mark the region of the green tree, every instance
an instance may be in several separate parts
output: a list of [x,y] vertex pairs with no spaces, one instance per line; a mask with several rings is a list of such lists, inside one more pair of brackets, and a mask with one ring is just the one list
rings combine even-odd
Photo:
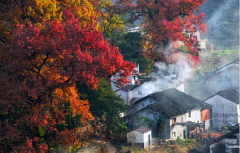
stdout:
[[90,110],[93,116],[96,117],[102,118],[102,116],[106,116],[106,120],[102,120],[103,123],[107,125],[107,130],[106,135],[105,135],[107,139],[123,139],[124,134],[128,129],[125,124],[123,118],[119,116],[119,113],[125,111],[127,107],[124,103],[120,96],[116,95],[114,91],[112,90],[111,85],[109,82],[104,79],[100,79],[100,84],[98,88],[98,90],[92,90],[90,89],[85,85],[78,84],[77,86],[79,91],[80,92],[83,99],[88,99],[90,104]]
[[143,48],[142,37],[141,33],[137,32],[132,32],[134,33],[129,33],[125,34],[124,39],[121,44],[118,45],[119,49],[121,50],[121,54],[123,55],[125,60],[130,61],[137,63],[139,63],[140,67],[140,72],[143,73],[150,73],[153,67],[153,61],[149,58],[144,56],[143,53]]

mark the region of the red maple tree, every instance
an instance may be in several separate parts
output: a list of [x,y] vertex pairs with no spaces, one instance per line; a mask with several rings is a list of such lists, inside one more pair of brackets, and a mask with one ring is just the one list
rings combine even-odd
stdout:
[[[199,13],[199,7],[205,0],[149,0],[137,0],[135,4],[128,0],[117,0],[115,7],[116,12],[127,12],[127,11],[131,14],[129,19],[133,21],[140,18],[144,21],[142,25],[144,34],[145,55],[153,59],[159,58],[165,62],[169,61],[168,56],[165,56],[164,52],[169,44],[170,42],[179,41],[186,45],[191,52],[192,55],[190,55],[192,60],[196,60],[196,63],[199,63],[199,59],[196,55],[198,51],[194,46],[197,41],[196,36],[193,34],[198,31],[202,33],[206,32],[206,25],[203,24],[202,19],[205,15],[200,12],[199,16],[195,16],[193,12],[196,9]],[[176,49],[170,51],[168,49],[168,54],[176,55]]]
[[[118,80],[119,86],[127,82],[127,77],[132,71],[134,64],[123,60],[123,57],[116,46],[111,47],[103,37],[99,29],[96,28],[97,21],[92,25],[81,26],[79,20],[69,11],[64,10],[63,21],[46,21],[40,29],[34,25],[24,25],[18,26],[14,33],[13,38],[10,43],[1,46],[1,63],[0,67],[1,71],[0,90],[0,107],[1,111],[0,116],[0,150],[4,152],[8,152],[12,151],[17,152],[42,152],[49,151],[58,145],[62,146],[81,145],[83,138],[83,126],[87,124],[92,118],[89,108],[89,104],[87,100],[80,100],[74,83],[79,82],[88,86],[93,89],[97,89],[98,83],[100,77],[109,78],[109,76],[117,74],[120,76]],[[71,121],[72,126],[66,122]],[[70,118],[66,121],[66,115]]]

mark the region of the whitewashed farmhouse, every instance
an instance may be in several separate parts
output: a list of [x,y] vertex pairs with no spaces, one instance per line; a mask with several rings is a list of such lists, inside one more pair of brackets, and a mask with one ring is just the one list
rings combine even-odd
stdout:
[[212,105],[213,106],[211,110],[211,127],[214,128],[219,128],[223,126],[229,127],[233,126],[237,124],[239,120],[239,92],[238,90],[234,88],[230,88],[219,92],[205,100],[205,102]]
[[135,80],[134,84],[129,85],[125,86],[121,89],[115,91],[116,94],[122,96],[120,97],[124,100],[125,104],[131,105],[135,100],[136,99],[146,96],[149,94],[171,88],[178,88],[180,85],[170,80],[164,78],[164,77],[161,77],[157,78],[151,78],[137,79],[137,81]]
[[135,130],[134,130],[131,132],[127,133],[127,139],[129,143],[132,143],[139,146],[143,148],[146,148],[152,145],[152,138],[151,129],[150,129],[146,127],[143,126],[139,128]]
[[153,138],[170,139],[176,139],[179,137],[185,139],[191,137],[191,131],[194,131],[196,128],[201,126],[204,131],[205,125],[205,121],[209,120],[209,114],[205,113],[211,108],[211,105],[190,96],[174,88],[150,94],[142,98],[137,100],[131,105],[130,110],[131,114],[128,117],[128,125],[130,129],[135,129],[141,126],[146,123],[139,120],[139,117],[147,117],[150,121],[148,126],[152,125],[152,134]]

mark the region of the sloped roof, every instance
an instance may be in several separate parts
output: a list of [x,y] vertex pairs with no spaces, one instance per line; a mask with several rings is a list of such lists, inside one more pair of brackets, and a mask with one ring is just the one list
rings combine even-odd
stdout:
[[144,126],[143,126],[139,128],[134,131],[137,131],[144,134],[145,133],[149,131],[150,131],[152,130]]
[[237,104],[239,104],[239,91],[235,89],[237,88],[236,87],[232,87],[234,88],[231,88],[218,92],[214,95],[206,99],[206,100],[211,98],[215,96],[216,95],[218,95],[233,102]]
[[197,99],[178,90],[174,88],[173,88],[162,91],[154,93],[147,96],[144,98],[150,97],[154,98],[157,102],[157,103],[150,105],[146,106],[149,108],[153,110],[157,111],[166,115],[170,117],[178,116],[179,115],[184,114],[189,111],[198,108],[208,108],[213,106]]
[[236,58],[236,59],[222,67],[217,69],[217,70],[211,73],[210,76],[212,76],[217,73],[218,73],[218,71],[228,66],[229,65],[234,64],[238,64],[239,66],[239,58]]

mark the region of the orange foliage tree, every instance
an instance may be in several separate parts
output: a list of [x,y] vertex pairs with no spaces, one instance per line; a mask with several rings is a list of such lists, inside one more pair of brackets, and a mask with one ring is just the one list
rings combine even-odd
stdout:
[[[120,17],[111,10],[109,6],[114,5],[108,0],[75,0],[25,0],[18,1],[14,0],[0,1],[0,10],[1,8],[0,17],[0,43],[4,43],[8,41],[12,35],[11,31],[14,29],[17,24],[26,24],[31,23],[37,24],[38,28],[42,26],[41,24],[48,20],[57,20],[61,21],[62,19],[63,10],[66,9],[71,8],[71,12],[78,18],[82,26],[88,23],[94,23],[95,21],[93,17],[97,17],[99,22],[101,26],[101,30],[106,36],[110,36],[112,31],[116,30],[123,29],[124,24]],[[99,28],[99,25],[96,25],[96,28]]]
[[89,111],[89,104],[87,100],[80,100],[75,85],[76,82],[87,85],[92,89],[97,89],[99,78],[108,78],[112,75],[118,74],[120,76],[117,84],[121,85],[127,82],[127,77],[133,69],[134,64],[123,60],[123,56],[119,52],[118,48],[110,46],[103,37],[97,25],[97,21],[90,24],[81,25],[79,19],[75,18],[73,14],[65,10],[61,21],[45,21],[42,30],[33,24],[17,26],[12,39],[9,43],[2,45],[0,49],[2,53],[1,57],[0,104],[0,147],[2,152],[43,152],[56,151],[57,146],[72,148],[81,146],[86,138],[84,135],[84,128],[93,117]]

